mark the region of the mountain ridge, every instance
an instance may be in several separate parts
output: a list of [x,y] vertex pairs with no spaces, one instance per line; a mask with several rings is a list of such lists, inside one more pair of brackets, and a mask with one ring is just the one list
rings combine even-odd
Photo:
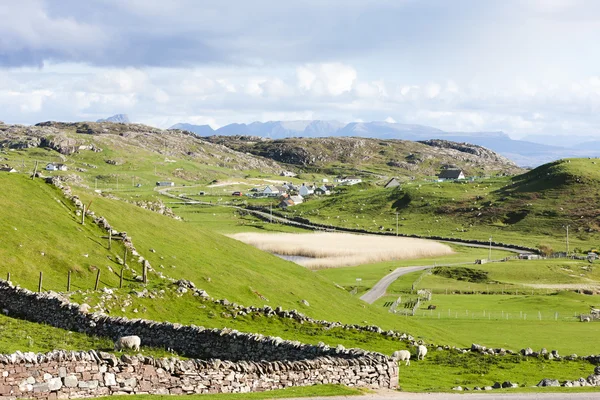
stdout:
[[[558,146],[554,140],[549,143],[543,143],[539,141],[519,140],[512,139],[509,135],[501,131],[469,132],[451,132],[424,125],[399,123],[382,121],[344,123],[339,121],[331,120],[297,120],[295,121],[276,121],[229,124],[215,130],[209,127],[186,124],[186,130],[205,136],[217,135],[222,136],[253,136],[274,139],[282,139],[294,137],[360,137],[378,139],[395,139],[417,141],[436,139],[458,142],[465,142],[488,148],[516,162],[520,167],[533,167],[565,157],[593,157],[600,156],[600,146]],[[172,128],[176,128],[183,124],[176,124]]]

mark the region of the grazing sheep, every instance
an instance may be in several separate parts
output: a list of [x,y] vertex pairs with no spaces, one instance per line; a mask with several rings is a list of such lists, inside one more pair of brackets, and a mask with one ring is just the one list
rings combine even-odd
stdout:
[[583,315],[579,318],[581,318],[581,322],[591,322],[591,317],[589,316],[583,316]]
[[424,358],[427,353],[427,349],[426,347],[422,345],[418,345],[417,348],[417,360],[424,360]]
[[132,349],[135,351],[140,351],[141,340],[139,336],[131,335],[133,336],[128,336],[120,337],[115,343],[114,347],[115,351],[117,350],[121,351],[124,349]]
[[436,305],[429,305],[427,309],[430,310],[434,310],[436,309]]
[[408,366],[410,365],[410,359],[411,355],[409,351],[407,350],[398,350],[400,351],[396,351],[392,354],[392,358],[396,361],[405,361],[405,365]]

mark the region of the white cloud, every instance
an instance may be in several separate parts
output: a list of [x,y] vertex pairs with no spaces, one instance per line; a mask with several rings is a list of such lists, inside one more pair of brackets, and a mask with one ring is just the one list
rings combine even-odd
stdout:
[[383,121],[390,123],[396,123],[397,121],[391,117],[389,116]]

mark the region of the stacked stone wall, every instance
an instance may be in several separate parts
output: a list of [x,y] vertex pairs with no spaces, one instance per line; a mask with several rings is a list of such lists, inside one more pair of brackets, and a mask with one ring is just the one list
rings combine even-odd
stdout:
[[[244,333],[226,329],[214,329],[138,319],[119,318],[81,312],[78,305],[55,293],[35,293],[0,280],[0,307],[10,315],[28,320],[78,332],[115,339],[129,335],[138,335],[142,340],[142,345],[170,349],[197,360],[166,362],[145,357],[129,359],[125,356],[126,365],[122,371],[121,362],[106,353],[53,353],[46,355],[20,354],[0,357],[0,395],[21,397],[28,393],[36,397],[48,398],[60,395],[65,398],[85,396],[89,397],[126,391],[140,393],[184,393],[259,391],[294,386],[324,383],[340,383],[352,386],[397,388],[398,382],[398,367],[388,356],[356,349],[332,348],[326,345],[314,346],[262,335]],[[124,380],[117,385],[101,384],[107,373]],[[69,387],[65,379],[75,373],[77,379],[77,388]],[[133,379],[138,383],[130,385]]]

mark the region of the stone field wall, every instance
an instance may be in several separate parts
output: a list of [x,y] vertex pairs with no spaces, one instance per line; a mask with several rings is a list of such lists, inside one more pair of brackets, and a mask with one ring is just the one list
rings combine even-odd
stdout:
[[[36,293],[16,287],[5,281],[0,281],[0,307],[10,315],[61,328],[114,339],[129,335],[140,336],[143,346],[169,348],[188,357],[211,361],[163,361],[145,357],[141,359],[124,357],[120,361],[106,353],[60,353],[45,355],[20,355],[0,356],[0,394],[6,396],[51,398],[59,395],[64,398],[97,396],[119,392],[155,393],[182,393],[260,391],[285,387],[323,383],[343,383],[351,386],[396,388],[398,384],[398,367],[390,358],[381,354],[356,349],[332,348],[326,345],[316,346],[261,335],[241,333],[234,330],[214,329],[138,319],[116,318],[104,315],[83,313],[77,305],[55,293]],[[122,381],[107,385],[106,374],[111,374]],[[76,387],[67,386],[76,380]]]

